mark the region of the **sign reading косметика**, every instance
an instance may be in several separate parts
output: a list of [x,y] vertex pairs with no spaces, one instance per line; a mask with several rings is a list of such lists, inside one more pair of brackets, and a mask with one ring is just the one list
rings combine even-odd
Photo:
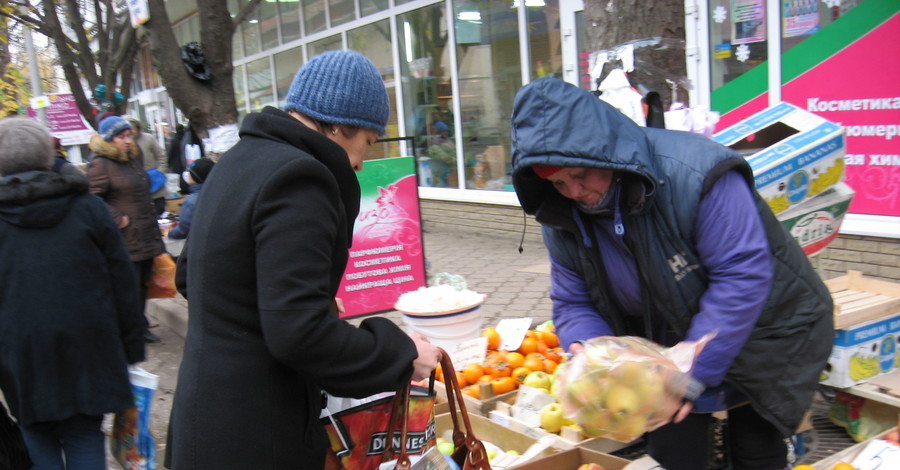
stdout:
[[362,171],[357,174],[361,188],[361,203],[359,215],[355,222],[353,238],[348,264],[337,296],[343,301],[345,312],[341,317],[349,317],[391,310],[401,294],[424,286],[426,281],[415,163],[414,157],[398,157],[365,161]]

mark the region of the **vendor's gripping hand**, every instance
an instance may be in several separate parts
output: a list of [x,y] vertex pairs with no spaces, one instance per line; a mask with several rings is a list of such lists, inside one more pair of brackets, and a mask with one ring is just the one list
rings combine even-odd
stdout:
[[427,338],[417,333],[408,334],[415,344],[418,355],[413,362],[414,369],[412,379],[414,381],[422,380],[429,377],[436,368],[441,359],[441,353],[439,348],[431,344]]

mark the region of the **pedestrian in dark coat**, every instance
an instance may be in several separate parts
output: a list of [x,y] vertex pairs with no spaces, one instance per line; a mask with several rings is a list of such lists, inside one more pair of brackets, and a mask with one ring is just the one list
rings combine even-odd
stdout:
[[692,373],[695,394],[670,423],[648,434],[648,452],[668,470],[701,470],[707,468],[711,412],[728,409],[728,444],[734,470],[769,470],[785,468],[787,453],[784,439],[793,435],[810,404],[832,346],[832,298],[799,246],[754,189],[753,173],[740,154],[696,134],[636,126],[629,118],[587,92],[553,77],[534,81],[518,92],[512,115],[513,182],[522,207],[540,222],[551,259],[551,294],[554,320],[561,342],[572,352],[580,351],[579,341],[610,335],[638,335],[668,346],[717,333],[698,357]]
[[323,468],[328,441],[319,417],[323,406],[322,390],[337,396],[358,398],[398,389],[410,380],[427,377],[439,361],[439,350],[418,334],[408,335],[387,318],[366,318],[358,328],[339,318],[336,295],[348,258],[354,223],[360,207],[360,187],[353,169],[361,169],[364,151],[383,133],[389,112],[387,94],[378,70],[361,54],[347,51],[322,53],[299,70],[289,90],[284,111],[269,107],[243,118],[240,141],[222,156],[204,184],[186,246],[179,258],[176,282],[189,301],[189,324],[171,416],[166,466],[175,470]]
[[142,309],[132,264],[121,236],[102,200],[88,193],[88,179],[75,165],[64,165],[56,172],[50,170],[54,154],[50,133],[36,121],[25,117],[0,120],[0,260],[0,386],[12,413],[22,430],[36,468],[105,468],[104,434],[100,428],[104,414],[134,407],[127,366],[144,360]]
[[[139,157],[140,152],[132,139],[133,131],[130,123],[119,116],[108,116],[101,121],[98,131],[91,139],[89,145],[92,153],[87,171],[90,184],[90,192],[99,196],[105,200],[112,216],[121,232],[138,275],[138,280],[143,299],[146,299],[147,283],[151,276],[154,258],[165,251],[159,228],[156,211],[151,197],[149,178]],[[147,329],[145,339],[149,342],[158,342],[159,338]],[[145,320],[149,329],[149,322]]]

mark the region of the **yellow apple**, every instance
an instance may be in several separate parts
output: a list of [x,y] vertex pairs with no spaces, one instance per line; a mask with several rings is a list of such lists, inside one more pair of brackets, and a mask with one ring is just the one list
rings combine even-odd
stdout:
[[523,386],[524,385],[532,387],[542,389],[548,392],[550,391],[551,383],[550,376],[546,372],[538,371],[533,371],[527,375],[523,382]]
[[580,409],[576,418],[577,423],[583,433],[590,437],[595,437],[605,435],[610,431],[612,423],[611,417],[608,411],[600,407],[592,406],[588,406]]
[[540,412],[540,426],[545,430],[552,433],[558,433],[561,429],[565,420],[562,408],[559,403],[550,403],[543,407]]
[[631,415],[639,409],[641,403],[637,394],[634,390],[626,386],[616,384],[608,390],[605,401],[605,407],[613,416],[620,417],[627,417]]

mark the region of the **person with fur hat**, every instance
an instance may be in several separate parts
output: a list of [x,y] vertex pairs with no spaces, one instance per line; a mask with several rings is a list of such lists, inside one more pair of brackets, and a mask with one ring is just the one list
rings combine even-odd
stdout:
[[335,297],[347,263],[353,228],[360,206],[360,187],[354,171],[362,168],[364,152],[384,133],[389,115],[389,99],[379,71],[365,56],[349,50],[321,53],[298,70],[289,89],[283,111],[270,107],[244,117],[238,143],[220,157],[198,200],[190,233],[178,262],[176,283],[189,302],[189,323],[170,422],[165,466],[177,470],[196,470],[230,468],[280,469],[298,467],[323,469],[329,445],[320,417],[324,391],[340,397],[365,397],[428,377],[440,359],[439,350],[419,334],[408,335],[387,318],[367,318],[357,327],[338,317],[342,306]]
[[583,341],[602,336],[640,336],[666,346],[715,334],[694,362],[687,400],[671,422],[647,434],[648,453],[668,470],[705,470],[710,457],[711,412],[727,410],[730,468],[737,470],[772,470],[785,468],[787,456],[786,439],[794,434],[811,403],[833,344],[832,297],[803,251],[755,190],[753,172],[741,154],[694,133],[640,127],[612,106],[576,86],[548,76],[528,84],[517,93],[512,113],[513,183],[523,210],[541,222],[544,241],[550,254],[553,319],[561,342],[570,352],[579,353]]
[[[147,299],[147,282],[151,277],[154,258],[166,250],[159,229],[156,210],[151,196],[149,177],[140,160],[140,151],[134,142],[132,125],[122,117],[113,115],[104,118],[99,124],[98,133],[92,136],[89,145],[91,153],[87,174],[90,182],[90,192],[104,199],[125,241],[136,270],[142,299]],[[145,339],[153,344],[160,339],[149,330],[149,321],[145,318]]]
[[49,131],[33,118],[13,117],[0,120],[0,260],[0,387],[12,415],[16,418],[35,469],[60,468],[105,468],[105,437],[102,427],[103,415],[134,407],[127,367],[145,359],[142,319],[143,310],[130,257],[121,236],[104,202],[88,193],[89,182],[82,171],[70,163],[53,172],[54,147]]
[[182,177],[190,184],[191,190],[190,194],[186,196],[179,210],[178,221],[176,225],[169,231],[168,238],[173,239],[185,239],[189,233],[196,203],[199,198],[203,185],[214,166],[214,162],[211,159],[203,157],[193,162],[188,170],[183,173]]

